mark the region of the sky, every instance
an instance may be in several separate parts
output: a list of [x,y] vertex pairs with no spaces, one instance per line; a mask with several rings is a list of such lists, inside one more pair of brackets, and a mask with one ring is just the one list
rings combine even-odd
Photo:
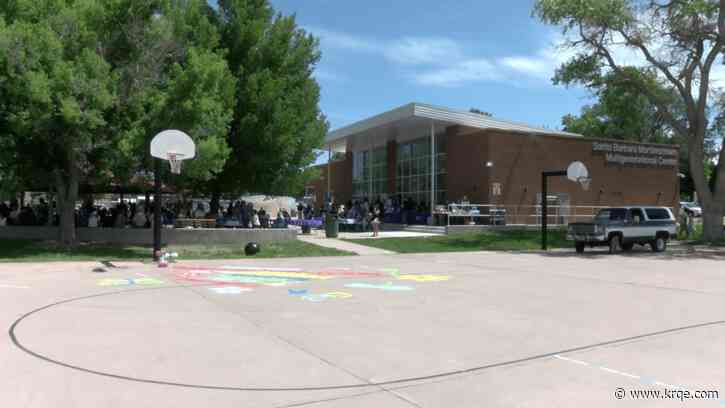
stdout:
[[321,87],[321,108],[330,122],[331,130],[411,102],[418,102],[465,110],[475,108],[492,113],[494,117],[560,129],[562,116],[569,113],[578,113],[583,105],[591,102],[586,90],[552,85],[551,78],[555,70],[566,58],[566,53],[555,46],[561,37],[557,29],[543,25],[531,16],[533,0],[486,1],[476,0],[369,0],[362,2],[347,0],[270,0],[275,9],[284,14],[295,14],[299,25],[320,38],[322,57],[314,73]]

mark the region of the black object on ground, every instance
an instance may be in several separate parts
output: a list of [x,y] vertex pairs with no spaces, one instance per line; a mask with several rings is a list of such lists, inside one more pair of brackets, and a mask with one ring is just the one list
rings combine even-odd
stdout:
[[258,243],[254,242],[249,242],[245,247],[244,251],[247,256],[255,255],[256,254],[260,251],[260,247]]

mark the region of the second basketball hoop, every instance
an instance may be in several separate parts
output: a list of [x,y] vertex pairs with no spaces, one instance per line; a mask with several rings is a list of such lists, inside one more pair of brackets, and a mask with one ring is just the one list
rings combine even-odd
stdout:
[[574,161],[568,166],[567,171],[567,178],[572,181],[579,183],[586,192],[589,189],[591,181],[587,167],[583,163],[579,161]]

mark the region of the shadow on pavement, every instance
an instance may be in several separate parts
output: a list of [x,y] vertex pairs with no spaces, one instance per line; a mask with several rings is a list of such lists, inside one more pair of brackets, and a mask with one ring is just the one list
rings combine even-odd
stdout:
[[574,249],[568,250],[560,250],[543,253],[539,253],[543,256],[555,258],[586,258],[584,259],[615,257],[624,257],[641,259],[662,260],[692,260],[696,259],[717,260],[725,260],[725,248],[699,247],[694,247],[687,245],[675,245],[668,248],[666,252],[662,253],[654,253],[647,247],[639,246],[628,252],[623,252],[613,255],[609,254],[607,248],[587,248],[583,254],[576,253]]

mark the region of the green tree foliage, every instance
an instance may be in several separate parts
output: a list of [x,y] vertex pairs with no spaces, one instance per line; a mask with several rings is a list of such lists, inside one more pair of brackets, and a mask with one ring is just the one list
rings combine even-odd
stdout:
[[[689,168],[689,156],[686,141],[672,129],[667,120],[660,115],[657,107],[630,82],[627,76],[623,77],[614,73],[609,73],[600,78],[596,78],[585,83],[596,99],[594,103],[584,106],[579,115],[565,115],[562,119],[564,130],[593,138],[606,138],[648,143],[672,144],[680,146],[680,173],[684,176],[680,181],[680,192],[683,197],[693,197],[694,185]],[[717,152],[717,141],[723,135],[721,122],[716,120],[711,123],[705,138],[706,178],[710,181],[713,168],[713,160]],[[683,121],[686,114],[674,91],[670,90],[671,97],[668,103],[679,118]],[[579,77],[567,76],[568,72],[560,70],[554,78],[554,83],[568,85],[579,82]],[[629,75],[655,75],[633,67],[625,67]],[[659,83],[652,77],[650,87],[660,87]],[[661,89],[656,92],[662,95],[667,94],[667,89]]]
[[91,170],[95,153],[106,141],[103,133],[107,125],[107,115],[117,102],[115,76],[110,66],[94,49],[98,39],[94,28],[94,3],[84,2],[70,8],[62,1],[30,2],[18,1],[15,5],[18,18],[0,26],[0,81],[4,103],[2,115],[6,130],[0,137],[17,149],[14,163],[21,169],[30,169],[33,175],[43,174],[54,182],[62,221],[61,239],[68,244],[74,241],[73,213],[78,192],[78,184],[83,174]]
[[91,180],[103,180],[106,175],[129,175],[148,166],[148,141],[158,130],[176,127],[189,133],[197,142],[199,159],[190,165],[186,177],[191,180],[206,180],[221,169],[229,153],[225,140],[232,111],[234,79],[225,62],[223,50],[217,48],[220,37],[215,25],[213,12],[203,0],[150,1],[142,0],[10,0],[0,6],[0,107],[0,143],[13,149],[14,154],[0,154],[0,168],[10,167],[23,185],[31,185],[34,180],[52,180],[61,216],[60,240],[72,246],[75,240],[73,211],[77,200],[79,182]]
[[267,0],[220,0],[218,18],[221,34],[221,46],[229,51],[226,55],[229,66],[237,80],[233,119],[227,139],[232,151],[224,169],[211,185],[215,192],[245,192],[286,193],[299,190],[309,176],[307,168],[317,158],[314,149],[321,147],[328,127],[326,119],[319,110],[319,87],[313,76],[313,70],[320,57],[318,40],[298,27],[293,16],[275,15]]
[[[620,117],[621,123],[608,122],[602,131],[617,133],[633,120],[645,119],[642,115],[663,123],[672,132],[672,138],[682,142],[688,156],[689,169],[704,210],[704,236],[708,241],[721,238],[725,211],[725,166],[720,166],[710,178],[707,171],[711,162],[707,153],[708,144],[717,145],[716,162],[725,163],[725,151],[722,146],[722,133],[712,133],[709,111],[716,105],[710,96],[716,92],[711,85],[711,71],[714,64],[723,62],[721,57],[725,44],[725,1],[701,0],[688,0],[665,2],[638,0],[536,0],[534,14],[544,22],[561,27],[569,47],[577,54],[558,70],[557,79],[564,83],[580,83],[586,86],[610,90],[606,98],[628,97],[617,90],[617,83],[625,82],[630,92],[638,93],[646,99],[656,112],[652,112],[637,98],[632,99],[634,111]],[[643,63],[635,69],[621,60],[619,50],[638,55]],[[594,111],[587,114],[587,123],[575,123],[587,129],[596,129],[601,123],[595,119],[601,112]],[[645,129],[641,129],[647,137],[660,137]],[[708,140],[708,135],[714,135],[714,140]]]
[[[620,78],[615,74],[609,73],[599,80],[586,83],[596,99],[595,103],[585,106],[579,116],[567,115],[561,120],[566,131],[582,134],[587,137],[620,139],[648,143],[669,143],[671,139],[671,129],[659,114],[656,108],[646,96],[630,85],[626,78]],[[553,78],[555,83],[572,84],[562,77],[563,72]]]

